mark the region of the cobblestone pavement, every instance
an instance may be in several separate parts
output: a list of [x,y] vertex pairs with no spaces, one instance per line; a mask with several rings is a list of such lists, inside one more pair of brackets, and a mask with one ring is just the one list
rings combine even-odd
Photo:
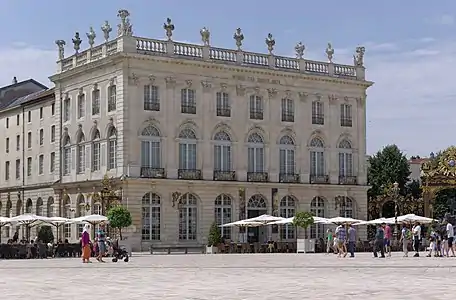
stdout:
[[454,286],[456,258],[402,258],[400,254],[393,254],[392,258],[374,259],[368,254],[360,254],[354,259],[340,259],[333,255],[317,254],[304,254],[194,255],[143,255],[132,257],[130,262],[82,264],[79,259],[13,260],[0,261],[0,292],[3,299],[32,299],[36,300],[71,299],[81,298],[83,292],[92,293],[96,298],[125,299],[196,299],[244,300],[259,299],[370,299],[442,299],[442,295],[454,294]]

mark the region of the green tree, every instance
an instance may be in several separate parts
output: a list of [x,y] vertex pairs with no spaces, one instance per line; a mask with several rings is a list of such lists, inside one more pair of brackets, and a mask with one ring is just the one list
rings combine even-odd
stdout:
[[108,211],[107,216],[110,226],[119,230],[120,239],[122,240],[122,228],[126,228],[132,224],[132,220],[131,213],[124,207],[120,205],[118,205],[113,207]]
[[55,242],[54,241],[54,237],[53,232],[51,226],[41,226],[38,232],[38,239],[42,241],[42,242],[46,244]]
[[411,173],[408,161],[406,157],[396,145],[388,145],[374,155],[368,158],[368,173],[367,175],[368,183],[371,187],[368,191],[368,198],[374,198],[385,193],[385,189],[389,188],[394,182],[398,182],[401,194],[405,194],[405,187]]
[[313,216],[310,212],[306,212],[302,211],[296,213],[293,220],[293,225],[296,227],[300,227],[306,230],[307,228],[313,224],[314,224],[314,220]]
[[216,246],[220,244],[222,239],[221,234],[221,232],[219,228],[215,222],[213,222],[210,228],[208,239],[208,246]]
[[448,213],[452,214],[456,209],[456,189],[450,188],[448,189],[444,189],[436,193],[434,202],[433,207],[434,216],[433,217],[437,219],[441,219],[446,215],[444,214]]
[[405,194],[408,196],[410,196],[415,199],[419,199],[422,198],[422,189],[420,184],[419,181],[415,180],[411,180],[413,181],[408,182],[405,187]]

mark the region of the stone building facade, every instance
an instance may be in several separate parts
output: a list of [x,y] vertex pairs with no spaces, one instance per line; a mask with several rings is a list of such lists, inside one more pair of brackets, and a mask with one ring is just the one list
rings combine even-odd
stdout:
[[[265,213],[290,217],[298,210],[311,211],[319,216],[332,217],[340,215],[364,219],[367,215],[366,155],[366,90],[373,83],[365,80],[363,61],[364,47],[357,48],[352,66],[332,63],[334,51],[330,44],[327,49],[329,63],[304,59],[304,46],[300,43],[295,47],[297,59],[274,55],[275,40],[271,34],[266,39],[267,54],[246,52],[241,48],[244,37],[240,28],[234,34],[237,50],[222,49],[210,46],[210,33],[205,27],[201,31],[202,46],[173,41],[174,26],[169,18],[164,25],[167,41],[134,37],[127,10],[120,10],[116,37],[111,40],[112,30],[107,22],[102,28],[102,44],[95,45],[96,34],[91,27],[87,34],[89,49],[80,51],[81,39],[78,33],[73,39],[73,53],[66,57],[64,40],[56,41],[59,51],[58,72],[49,78],[55,83],[55,113],[61,120],[55,131],[61,145],[56,150],[55,162],[59,169],[54,191],[60,215],[70,217],[90,213],[104,213],[104,202],[99,193],[99,183],[105,174],[114,179],[122,198],[122,202],[132,213],[133,225],[129,230],[134,249],[147,249],[150,244],[202,244],[206,242],[210,226],[214,221],[220,224]],[[248,239],[262,241],[271,237],[294,241],[296,234],[293,229],[285,226],[278,233],[267,227],[249,230]],[[237,228],[223,229],[223,236],[233,240],[241,238]],[[78,238],[78,228],[67,226],[64,236],[73,240]],[[309,230],[312,237],[323,236],[324,226],[314,226]]]

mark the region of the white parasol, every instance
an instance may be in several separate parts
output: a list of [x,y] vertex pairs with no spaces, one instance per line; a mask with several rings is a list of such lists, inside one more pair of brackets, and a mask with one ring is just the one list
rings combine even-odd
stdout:
[[43,216],[40,216],[32,214],[24,214],[22,215],[21,215],[10,218],[10,223],[17,223],[30,226],[35,224],[41,221],[45,222],[48,218]]
[[258,222],[254,222],[245,220],[241,220],[239,221],[233,222],[221,225],[218,227],[256,227],[264,225],[265,224]]
[[385,223],[386,224],[394,224],[395,222],[393,217],[393,219],[389,218],[378,218],[380,219],[376,219],[368,221],[360,221],[359,223],[355,223],[352,225],[377,225]]
[[[292,218],[288,218],[281,220],[269,223],[266,225],[280,225],[289,224],[293,223],[294,217],[290,217]],[[313,217],[315,225],[316,224],[331,224],[328,220],[328,219],[320,217]]]
[[328,219],[328,222],[334,224],[354,224],[358,223],[363,222],[362,220],[352,219],[354,218],[340,217],[336,217]]
[[[434,219],[416,215],[414,214],[406,214],[408,215],[398,216],[397,218],[397,222],[403,223],[405,222],[409,223],[418,222],[424,224],[430,224],[428,223],[437,222]],[[394,221],[394,217],[389,219],[393,219]]]
[[96,225],[102,223],[106,223],[108,222],[108,218],[102,215],[94,214],[92,215],[84,216],[71,219],[68,220],[69,223],[90,223],[88,224]]
[[264,224],[269,224],[267,223],[274,222],[283,220],[286,218],[281,217],[277,217],[265,214],[257,217],[252,218],[243,220],[243,221],[248,222],[256,222]]

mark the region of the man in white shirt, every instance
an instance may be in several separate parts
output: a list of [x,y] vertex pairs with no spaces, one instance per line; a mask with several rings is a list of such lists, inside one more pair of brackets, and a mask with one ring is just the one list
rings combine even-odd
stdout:
[[415,257],[419,257],[419,250],[421,242],[421,227],[419,222],[416,222],[412,229],[413,239],[413,245],[415,252],[414,258]]
[[455,254],[453,247],[454,237],[454,232],[453,225],[449,222],[447,222],[446,227],[446,232],[448,240],[448,250],[446,254],[448,258],[449,255],[450,249],[453,257],[456,255]]

